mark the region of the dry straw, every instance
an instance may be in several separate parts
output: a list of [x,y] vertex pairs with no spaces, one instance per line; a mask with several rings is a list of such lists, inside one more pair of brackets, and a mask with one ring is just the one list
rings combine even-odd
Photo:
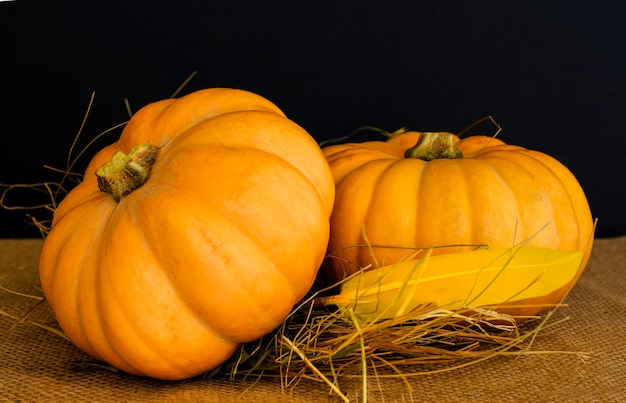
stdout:
[[[526,354],[545,354],[554,352],[530,350],[539,333],[561,322],[550,321],[554,310],[547,313],[543,318],[535,317],[520,324],[518,318],[487,309],[467,306],[455,310],[432,306],[421,306],[402,315],[383,319],[372,318],[358,319],[350,303],[339,307],[328,305],[329,297],[313,294],[294,309],[289,317],[274,332],[255,342],[243,345],[232,359],[213,372],[209,376],[252,377],[272,376],[280,378],[283,389],[292,389],[303,379],[311,379],[326,383],[331,390],[348,402],[347,398],[341,391],[342,381],[358,379],[363,385],[363,396],[366,396],[367,378],[400,378],[411,388],[409,378],[458,369],[496,357],[511,357]],[[564,351],[558,353],[573,353]]]
[[[231,379],[244,379],[279,378],[283,392],[293,390],[303,379],[326,383],[330,391],[345,401],[349,401],[342,388],[343,382],[356,380],[362,384],[362,399],[366,399],[368,379],[399,378],[405,381],[407,388],[411,388],[410,378],[446,371],[451,371],[497,357],[511,357],[527,354],[581,354],[580,352],[532,350],[533,343],[539,334],[566,319],[552,320],[553,312],[562,304],[557,304],[542,317],[531,318],[520,324],[518,318],[478,307],[466,306],[454,309],[425,305],[395,317],[361,319],[357,318],[350,304],[332,305],[326,289],[311,294],[299,304],[276,330],[256,341],[242,345],[233,357],[204,377],[227,377]],[[72,172],[76,162],[97,139],[123,126],[126,122],[121,123],[96,136],[77,154],[73,153],[93,102],[92,95],[87,112],[69,152],[65,169],[52,169],[62,175],[61,181],[29,184],[1,184],[0,207],[12,210],[27,210],[27,215],[44,237],[48,232],[52,214],[60,200],[80,179],[80,175]],[[19,325],[32,325],[41,327],[62,337],[66,337],[60,330],[29,320],[30,314],[46,302],[42,297],[22,296],[36,299],[36,303],[27,315],[20,317],[0,311],[0,315],[16,320],[12,332]],[[13,193],[26,191],[47,195],[50,201],[29,206],[12,206],[9,201]],[[49,218],[36,217],[31,211],[47,211]],[[14,292],[3,285],[2,292]],[[113,369],[102,363],[88,363]],[[174,95],[192,78],[192,74]]]

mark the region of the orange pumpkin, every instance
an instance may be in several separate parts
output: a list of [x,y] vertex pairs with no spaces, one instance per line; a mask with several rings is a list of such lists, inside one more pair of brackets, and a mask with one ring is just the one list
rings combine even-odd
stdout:
[[386,141],[373,141],[333,145],[323,148],[336,182],[335,206],[331,218],[330,255],[321,274],[329,282],[336,282],[364,267],[389,265],[410,257],[416,249],[434,247],[432,255],[472,250],[477,245],[486,245],[492,248],[508,248],[528,239],[528,245],[564,251],[584,251],[582,263],[575,277],[563,287],[539,300],[519,302],[530,307],[514,312],[532,315],[545,310],[545,306],[530,305],[557,303],[567,294],[582,272],[591,252],[594,226],[589,206],[583,190],[571,172],[555,159],[543,153],[508,144],[496,138],[484,136],[472,136],[461,139],[451,133],[431,133],[405,132],[393,135]]
[[239,344],[256,339],[278,326],[312,285],[325,254],[329,233],[329,220],[334,198],[333,178],[319,146],[307,132],[285,116],[277,106],[261,96],[242,90],[218,88],[197,91],[181,98],[155,102],[138,111],[128,123],[118,141],[98,152],[87,167],[83,182],[73,189],[57,207],[50,231],[45,240],[40,260],[40,277],[45,295],[64,332],[81,350],[128,373],[170,380],[187,378],[217,367],[233,354]]

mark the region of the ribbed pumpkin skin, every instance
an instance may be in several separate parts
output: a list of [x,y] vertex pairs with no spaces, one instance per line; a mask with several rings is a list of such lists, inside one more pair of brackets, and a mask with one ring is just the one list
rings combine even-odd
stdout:
[[[440,246],[485,244],[492,248],[509,247],[530,238],[528,245],[545,247],[565,251],[586,251],[578,275],[568,285],[543,302],[557,303],[570,289],[583,271],[591,252],[594,226],[589,206],[582,188],[569,170],[555,159],[543,153],[507,144],[495,138],[483,136],[471,136],[460,140],[454,135],[456,146],[463,154],[463,158],[426,160],[404,157],[405,151],[415,145],[420,135],[417,131],[392,136],[387,142],[377,141],[333,145],[323,148],[336,182],[335,206],[332,214],[329,253],[335,257],[327,259],[323,274],[329,282],[335,282],[363,267],[391,264],[411,255],[416,249]],[[434,254],[468,251],[467,247],[458,246],[432,250]],[[370,244],[372,248],[352,246]],[[535,313],[543,308],[524,312]],[[380,245],[401,248],[385,248]]]
[[[214,88],[151,104],[138,111],[127,125],[118,141],[97,153],[85,172],[84,179],[59,205],[40,257],[40,276],[44,294],[65,334],[83,351],[128,373],[171,380],[188,378],[219,366],[244,342],[252,341],[274,329],[311,287],[327,247],[334,188],[331,173],[319,147],[309,134],[289,119],[271,102],[248,91]],[[128,153],[132,147],[146,142],[161,148],[148,181],[118,202],[98,188],[95,171],[118,150]]]

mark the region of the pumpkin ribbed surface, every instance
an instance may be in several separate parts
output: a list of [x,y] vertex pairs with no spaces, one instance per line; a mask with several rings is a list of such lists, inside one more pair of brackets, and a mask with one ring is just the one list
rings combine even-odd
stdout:
[[[334,191],[331,173],[319,147],[306,131],[284,116],[278,107],[259,95],[240,90],[218,88],[199,91],[183,97],[156,102],[138,111],[126,126],[119,140],[96,154],[86,170],[83,181],[59,204],[41,254],[40,275],[44,293],[64,332],[80,349],[129,373],[165,379],[183,379],[214,368],[227,359],[241,343],[251,341],[267,333],[277,326],[311,287],[326,250]],[[149,162],[149,175],[134,189],[120,193],[119,200],[99,188],[99,180],[116,189],[121,183],[106,168],[117,152],[129,161],[141,144],[159,153]]]
[[498,139],[484,136],[472,136],[462,139],[448,134],[462,154],[460,158],[436,158],[428,161],[404,156],[416,144],[421,135],[417,131],[393,135],[387,142],[375,141],[334,145],[323,148],[336,182],[336,199],[331,221],[329,252],[333,257],[326,261],[324,274],[329,281],[335,282],[364,267],[389,265],[411,256],[416,248],[445,247],[433,249],[432,255],[470,250],[477,245],[486,245],[492,248],[507,248],[529,239],[528,245],[564,251],[584,251],[583,263],[576,277],[563,289],[548,299],[553,302],[564,296],[580,275],[589,257],[593,238],[593,220],[584,192],[572,173],[558,161],[546,154],[507,144]]

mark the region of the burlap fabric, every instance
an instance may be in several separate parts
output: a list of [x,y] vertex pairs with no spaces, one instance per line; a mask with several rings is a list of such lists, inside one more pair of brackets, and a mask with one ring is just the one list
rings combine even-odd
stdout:
[[[408,384],[398,379],[378,379],[371,373],[368,378],[367,399],[371,402],[609,402],[626,401],[626,320],[626,238],[597,239],[591,261],[582,277],[565,301],[568,305],[557,310],[552,321],[564,318],[568,319],[541,333],[531,351],[567,351],[569,354],[527,354],[517,358],[498,357],[454,371],[416,377],[408,380]],[[80,365],[88,358],[67,341],[52,332],[30,324],[16,322],[37,304],[37,300],[13,292],[41,296],[37,273],[37,260],[42,240],[1,240],[0,246],[0,309],[0,399],[4,401],[45,402],[56,401],[122,402],[183,401],[256,402],[335,402],[342,401],[324,384],[304,379],[292,389],[282,390],[280,379],[264,378],[258,380],[196,379],[180,382],[165,382],[139,378],[97,367]],[[32,322],[55,326],[54,318],[45,303],[37,307],[28,318]],[[342,381],[342,390],[355,402],[364,401],[360,381]]]

